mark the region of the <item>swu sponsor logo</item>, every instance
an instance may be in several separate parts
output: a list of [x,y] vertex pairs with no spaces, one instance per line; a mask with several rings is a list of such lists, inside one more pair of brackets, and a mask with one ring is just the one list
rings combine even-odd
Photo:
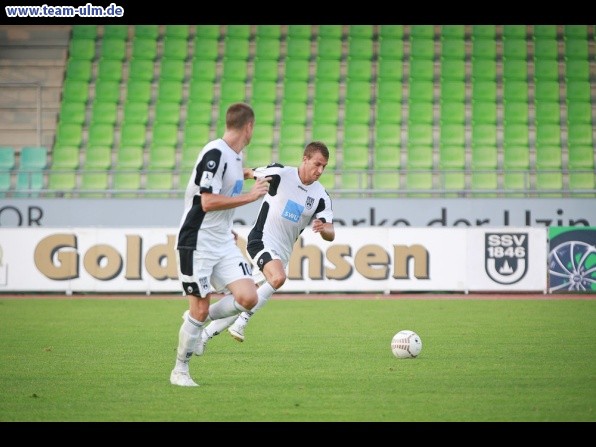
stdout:
[[298,222],[304,210],[303,206],[293,201],[289,200],[286,205],[282,213],[282,217],[293,222]]

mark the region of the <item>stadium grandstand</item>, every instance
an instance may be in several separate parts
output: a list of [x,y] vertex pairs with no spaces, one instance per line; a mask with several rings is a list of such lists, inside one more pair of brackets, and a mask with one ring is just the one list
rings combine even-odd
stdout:
[[232,102],[245,101],[253,106],[257,120],[254,135],[245,157],[248,167],[277,162],[295,165],[307,141],[322,140],[331,148],[331,158],[322,182],[333,197],[596,197],[594,113],[596,69],[595,25],[235,25],[20,25],[0,27],[0,197],[182,197],[190,170],[203,144],[223,133],[226,107]]

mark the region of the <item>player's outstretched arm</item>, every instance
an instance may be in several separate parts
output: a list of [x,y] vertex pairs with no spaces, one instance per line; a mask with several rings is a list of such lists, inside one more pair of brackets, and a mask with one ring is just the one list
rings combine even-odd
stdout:
[[201,193],[201,201],[202,207],[205,212],[228,209],[235,208],[255,201],[267,194],[269,186],[270,177],[266,177],[257,179],[249,192],[232,197],[219,194],[207,193]]
[[329,222],[324,223],[319,219],[314,219],[312,223],[312,230],[316,233],[320,233],[322,238],[327,241],[333,241],[335,237],[335,232],[334,228],[333,223]]

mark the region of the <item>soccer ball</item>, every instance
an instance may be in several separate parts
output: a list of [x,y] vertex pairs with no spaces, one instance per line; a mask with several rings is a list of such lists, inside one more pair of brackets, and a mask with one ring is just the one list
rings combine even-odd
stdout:
[[391,342],[391,349],[396,358],[415,358],[420,354],[422,347],[422,341],[418,334],[410,330],[402,330],[395,334]]

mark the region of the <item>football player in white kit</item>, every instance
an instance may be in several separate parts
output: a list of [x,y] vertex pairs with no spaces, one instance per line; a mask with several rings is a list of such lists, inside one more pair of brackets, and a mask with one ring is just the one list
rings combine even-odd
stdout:
[[257,286],[258,302],[254,307],[243,312],[239,315],[212,321],[203,331],[194,354],[202,355],[209,339],[226,329],[237,341],[244,341],[244,330],[249,320],[286,281],[286,270],[293,247],[300,234],[310,223],[312,231],[319,233],[324,240],[333,241],[335,237],[331,199],[323,186],[318,181],[328,163],[329,151],[325,144],[317,140],[308,144],[304,151],[301,164],[297,167],[285,166],[276,163],[263,167],[254,169],[255,179],[266,177],[270,179],[269,189],[261,204],[256,222],[248,235],[247,251],[254,265],[254,280]]
[[[189,374],[189,363],[206,321],[237,315],[243,311],[249,311],[258,303],[251,267],[236,244],[232,229],[234,208],[256,201],[265,195],[268,189],[268,179],[259,177],[249,192],[242,193],[244,179],[255,176],[252,171],[243,167],[243,150],[250,142],[253,132],[255,117],[253,109],[245,103],[234,103],[226,111],[226,128],[223,137],[209,142],[200,151],[187,185],[184,202],[185,206],[180,225],[177,240],[177,250],[179,265],[179,275],[184,293],[188,296],[189,306],[179,331],[176,362],[169,379],[173,385],[186,386],[198,386]],[[211,307],[211,295],[216,292],[230,292]]]

